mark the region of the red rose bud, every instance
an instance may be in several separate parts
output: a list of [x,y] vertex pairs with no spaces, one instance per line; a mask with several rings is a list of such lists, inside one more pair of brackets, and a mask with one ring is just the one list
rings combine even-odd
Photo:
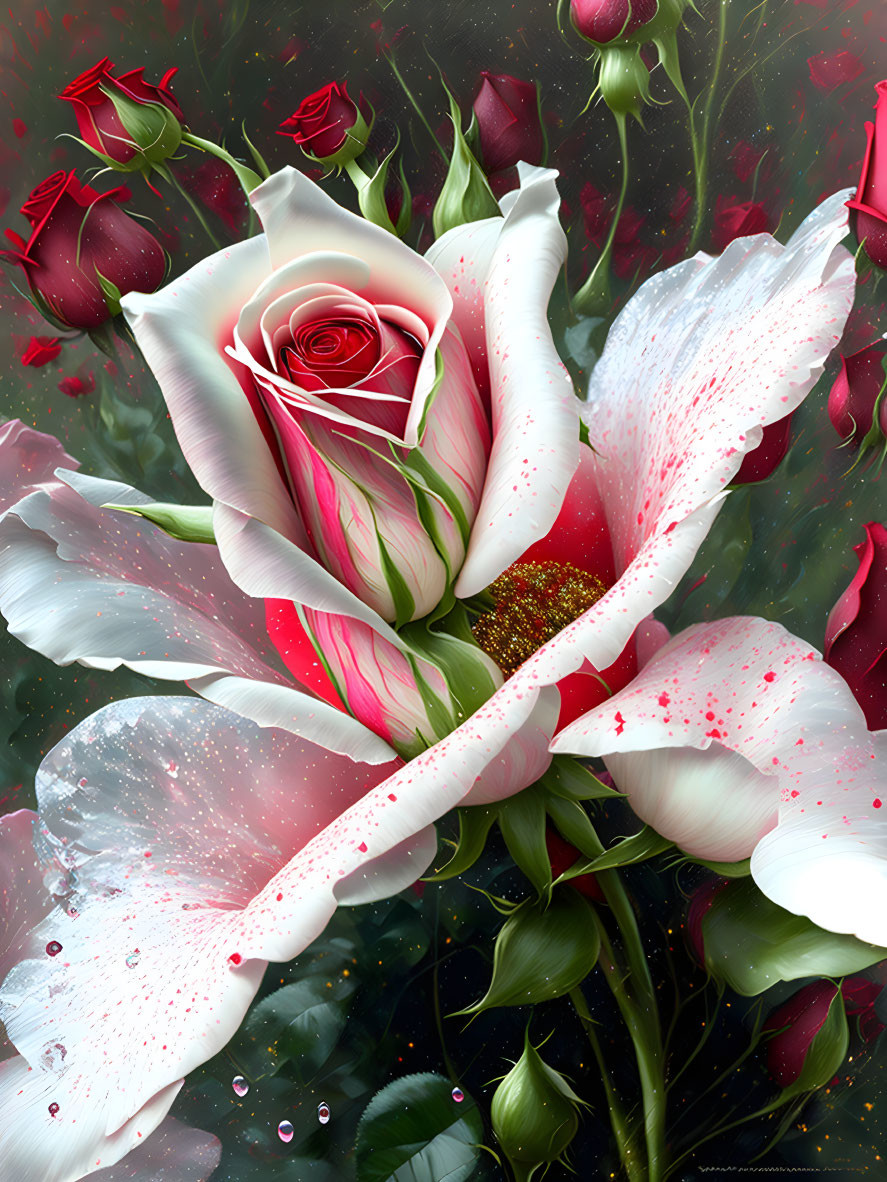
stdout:
[[792,413],[783,418],[765,426],[760,444],[745,456],[733,482],[737,485],[755,483],[768,478],[775,470],[785,457],[790,443]]
[[496,75],[481,71],[482,85],[473,105],[479,135],[481,160],[487,173],[495,173],[514,166],[521,160],[533,165],[542,163],[546,149],[546,139],[540,116],[538,88],[536,84],[518,79],[505,74]]
[[860,179],[855,196],[847,205],[851,211],[851,226],[872,263],[879,268],[887,269],[887,81],[881,81],[876,86],[875,123],[866,122],[867,144]]
[[841,439],[861,443],[876,425],[882,435],[887,436],[887,399],[883,395],[887,379],[885,372],[885,359],[887,355],[887,343],[879,342],[842,359],[842,368],[831,388],[828,399],[828,416]]
[[750,202],[736,202],[734,198],[719,197],[716,206],[714,230],[715,249],[722,252],[735,238],[766,232],[770,227],[770,219],[762,204]]
[[61,352],[62,347],[57,338],[45,336],[32,336],[20,360],[23,366],[29,366],[40,367],[57,358]]
[[326,166],[342,166],[360,156],[365,149],[369,133],[369,125],[359,105],[347,95],[347,84],[331,83],[303,100],[294,114],[280,125],[279,134],[292,136],[308,157]]
[[573,25],[581,36],[597,44],[608,44],[618,37],[627,38],[651,21],[657,12],[657,0],[571,0],[570,12]]
[[865,1042],[870,1042],[879,1036],[885,1028],[874,1008],[884,986],[862,977],[853,977],[843,980],[841,987],[841,992],[847,1016],[857,1016],[859,1032]]
[[0,252],[0,256],[23,267],[38,309],[66,325],[86,331],[94,330],[119,311],[119,298],[132,291],[153,292],[163,279],[166,259],[162,248],[150,232],[120,209],[117,202],[129,199],[129,191],[123,187],[104,194],[78,182],[74,173],[56,172],[34,190],[20,212],[31,222],[32,230],[28,243],[10,229],[5,234],[16,249]]
[[114,64],[105,58],[68,85],[58,97],[73,104],[82,142],[109,167],[118,171],[146,171],[173,155],[181,144],[183,112],[167,86],[178,68],[169,69],[157,85],[145,82],[142,67],[114,78],[111,73]]
[[887,601],[887,528],[882,524],[871,522],[864,526],[866,539],[854,548],[859,560],[859,567],[850,584],[834,606],[826,622],[824,660],[844,678],[864,713],[869,730],[887,729],[887,612],[883,609]]
[[823,980],[804,987],[768,1018],[763,1030],[775,1032],[767,1045],[767,1066],[770,1077],[784,1089],[809,1090],[823,1085],[831,1080],[843,1062],[847,1051],[849,1035],[840,990],[833,982]]
[[[551,828],[546,828],[545,842],[554,880],[581,860],[586,861],[582,853],[565,840]],[[604,901],[603,893],[593,872],[570,879],[568,884],[587,898],[602,902]]]
[[91,371],[85,374],[82,372],[63,379],[59,384],[59,390],[69,398],[79,398],[95,391],[95,380],[94,375]]
[[705,966],[705,951],[702,924],[718,893],[727,885],[729,880],[719,878],[709,880],[701,884],[691,895],[686,920],[686,935],[692,954],[700,966]]

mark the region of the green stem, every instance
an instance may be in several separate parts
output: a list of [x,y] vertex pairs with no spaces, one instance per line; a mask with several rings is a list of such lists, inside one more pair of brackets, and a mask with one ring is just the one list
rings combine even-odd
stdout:
[[445,1041],[439,993],[439,968],[440,962],[437,948],[439,928],[440,890],[435,895],[434,936],[435,961],[433,966],[432,985],[434,1014],[436,1027],[446,1070],[451,1081],[455,1086],[459,1082],[457,1073],[448,1052]]
[[701,141],[697,139],[692,107],[689,108],[691,133],[694,150],[694,167],[696,175],[696,216],[688,250],[689,255],[694,253],[700,239],[706,214],[706,204],[711,124],[711,118],[726,42],[727,16],[730,0],[720,0],[719,11],[718,40],[708,92],[702,116],[702,128]]
[[[621,935],[625,940],[628,964],[627,973],[619,965],[605,928],[598,918],[597,923],[601,940],[601,953],[598,962],[628,1029],[634,1048],[640,1081],[644,1115],[644,1128],[648,1162],[647,1182],[661,1182],[665,1162],[665,1132],[666,1098],[661,1040],[655,997],[643,990],[647,997],[636,998],[632,986],[638,984],[634,965],[640,940],[632,911],[632,921],[626,933],[617,915]],[[641,975],[641,984],[650,977],[645,962],[645,970]]]
[[612,1085],[603,1054],[585,998],[578,986],[569,992],[569,996],[585,1032],[598,1066],[607,1101],[613,1133],[617,1144],[620,1160],[627,1176],[633,1182],[645,1182],[643,1164],[634,1152],[633,1138],[630,1132],[627,1118]]
[[627,138],[626,118],[624,114],[615,114],[621,154],[622,171],[621,182],[616,208],[603,249],[591,273],[572,299],[574,310],[586,314],[602,314],[609,303],[609,271],[614,241],[628,188],[629,176],[629,164]]
[[196,136],[186,130],[181,138],[183,143],[214,156],[228,165],[235,174],[242,187],[247,195],[262,183],[262,178],[252,169],[238,162],[227,150],[212,142]]
[[430,136],[437,150],[447,165],[449,165],[449,157],[438,140],[425,115],[412,92],[409,88],[396,65],[393,55],[384,54],[385,58],[392,70],[397,80]]
[[170,172],[174,187],[186,201],[203,229],[212,243],[215,250],[221,249],[220,244],[215,235],[209,226],[202,212],[197,204],[191,196],[174,175]]

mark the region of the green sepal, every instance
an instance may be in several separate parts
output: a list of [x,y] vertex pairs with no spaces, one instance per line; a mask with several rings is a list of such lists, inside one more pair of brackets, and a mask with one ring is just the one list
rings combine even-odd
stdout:
[[421,696],[434,737],[429,746],[449,734],[456,729],[457,723],[450,704],[445,704],[434,692],[420,671],[419,661],[411,651],[407,651],[405,655],[408,661],[417,687]]
[[245,120],[242,121],[241,130],[242,137],[248,148],[259,173],[264,180],[270,178],[270,170],[264,158],[248,137],[245,128]]
[[598,779],[594,774],[571,756],[555,755],[549,767],[540,780],[549,792],[568,800],[616,799],[625,796]]
[[641,831],[621,840],[601,854],[584,863],[579,864],[565,871],[557,881],[564,882],[581,875],[620,867],[645,861],[673,847],[673,843],[645,824]]
[[441,869],[426,877],[422,881],[432,883],[442,882],[460,875],[472,867],[483,852],[489,832],[498,815],[498,805],[461,808],[457,810],[459,821],[459,834],[452,857]]
[[216,544],[212,520],[213,506],[182,506],[164,503],[152,503],[144,505],[127,505],[108,503],[100,508],[119,511],[145,518],[170,536],[180,541],[210,544]]
[[99,89],[110,99],[135,151],[133,158],[125,163],[114,161],[108,165],[116,171],[127,172],[144,171],[156,162],[162,162],[174,154],[181,145],[183,130],[178,118],[161,102],[138,102],[117,91],[105,87],[99,82]]
[[528,1028],[525,1034],[523,1053],[512,1069],[500,1082],[491,1102],[490,1115],[493,1130],[512,1166],[516,1179],[529,1180],[540,1166],[546,1166],[561,1158],[578,1131],[579,1123],[578,1108],[588,1106],[572,1089],[562,1074],[546,1064],[530,1041]]
[[449,102],[454,134],[453,148],[446,179],[434,207],[432,221],[437,239],[448,230],[466,223],[502,215],[483,170],[471,150],[461,129],[461,113],[452,93],[445,87]]
[[570,889],[555,892],[548,906],[536,901],[526,901],[518,906],[504,923],[496,939],[491,983],[485,996],[475,1004],[457,1012],[458,1016],[475,1015],[494,1007],[529,1005],[563,996],[580,983],[594,967],[600,951],[600,940],[592,907],[583,896]]
[[498,821],[500,830],[512,859],[535,888],[540,899],[550,897],[552,882],[552,870],[545,839],[546,823],[546,814],[543,794],[533,786],[501,802]]
[[494,663],[476,644],[468,631],[468,638],[453,634],[461,629],[465,610],[458,604],[440,623],[442,629],[431,629],[428,620],[414,622],[401,630],[401,636],[413,651],[439,669],[447,682],[458,724],[476,712],[500,687],[501,678]]
[[319,157],[308,151],[303,147],[302,152],[311,162],[327,169],[335,168],[341,169],[364,153],[375,119],[375,112],[372,111],[369,123],[357,106],[357,117],[355,122],[345,135],[343,142],[336,151],[325,157]]
[[831,1002],[826,1020],[809,1045],[801,1072],[796,1080],[782,1091],[780,1101],[823,1087],[835,1077],[846,1059],[849,1047],[849,1029],[841,991],[837,990]]
[[563,839],[577,849],[577,860],[595,858],[604,852],[599,839],[585,809],[578,801],[566,800],[548,792],[545,798],[546,811]]
[[702,931],[706,965],[712,975],[743,996],[756,996],[780,981],[791,981],[807,977],[837,977],[857,972],[887,958],[887,950],[863,942],[852,936],[825,931],[808,919],[785,910],[768,899],[750,878],[730,882],[716,896],[702,922]]
[[750,858],[735,862],[727,862],[709,861],[687,854],[687,861],[703,866],[721,877],[732,879],[748,877],[750,873]]
[[377,529],[377,540],[379,547],[382,573],[394,601],[395,611],[395,627],[399,628],[411,620],[415,612],[415,602],[407,584],[396,564],[392,561],[383,538]]
[[101,274],[96,266],[95,272],[107,304],[110,316],[117,316],[121,311],[121,307],[120,302],[122,298],[122,294],[119,288],[110,280]]
[[369,175],[353,160],[346,162],[344,166],[356,187],[360,211],[366,219],[397,237],[402,237],[408,231],[411,219],[411,195],[401,161],[399,167],[400,180],[403,191],[403,203],[396,223],[392,222],[385,198],[389,166],[397,150],[397,142],[389,153],[384,157],[373,174]]

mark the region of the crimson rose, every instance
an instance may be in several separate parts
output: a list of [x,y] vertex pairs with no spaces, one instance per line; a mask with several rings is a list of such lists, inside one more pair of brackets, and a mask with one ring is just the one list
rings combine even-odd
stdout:
[[851,225],[871,261],[878,267],[887,268],[887,79],[876,84],[875,123],[866,122],[867,144],[860,180],[854,199],[846,203],[851,210]]
[[169,83],[177,70],[176,66],[165,73],[159,84],[149,84],[143,78],[143,68],[131,70],[117,78],[112,77],[113,64],[105,57],[68,85],[58,96],[73,105],[81,137],[86,146],[113,168],[120,171],[136,171],[166,159],[176,151],[181,141],[181,125],[184,120],[183,112],[169,89]]
[[33,230],[27,243],[16,233],[8,229],[5,234],[15,249],[0,252],[6,259],[22,266],[38,306],[66,325],[88,331],[95,329],[119,311],[119,297],[133,291],[149,292],[156,289],[165,275],[165,252],[152,234],[122,211],[117,203],[129,199],[129,191],[122,187],[103,194],[77,181],[75,173],[56,172],[34,189],[20,211],[30,222]]
[[536,84],[521,80],[505,74],[496,75],[481,71],[482,85],[473,105],[478,130],[482,163],[487,173],[495,173],[514,166],[522,160],[530,164],[541,164],[545,153],[546,141],[540,118],[538,90]]
[[333,82],[303,100],[293,115],[280,125],[279,134],[290,135],[306,154],[328,165],[343,165],[361,154],[365,147],[369,132],[368,123],[358,104],[347,95],[347,83],[340,84]]

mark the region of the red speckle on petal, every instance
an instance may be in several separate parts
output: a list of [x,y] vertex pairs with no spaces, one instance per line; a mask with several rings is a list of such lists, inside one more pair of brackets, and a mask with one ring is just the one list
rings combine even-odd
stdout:
[[359,852],[366,853],[368,850],[367,844],[362,841],[358,847]]
[[615,719],[617,725],[614,732],[619,735],[623,732],[625,725],[625,721],[620,712],[616,712]]
[[667,707],[670,703],[670,699],[669,695],[665,692],[659,695],[658,701],[659,705],[663,707]]
[[236,952],[230,955],[228,959],[230,964],[237,966],[242,963],[242,957],[240,953]]
[[872,803],[872,807],[878,809],[882,807],[882,802],[879,798],[875,798]]
[[763,678],[766,682],[771,683],[775,680],[776,674],[771,671],[764,674]]

